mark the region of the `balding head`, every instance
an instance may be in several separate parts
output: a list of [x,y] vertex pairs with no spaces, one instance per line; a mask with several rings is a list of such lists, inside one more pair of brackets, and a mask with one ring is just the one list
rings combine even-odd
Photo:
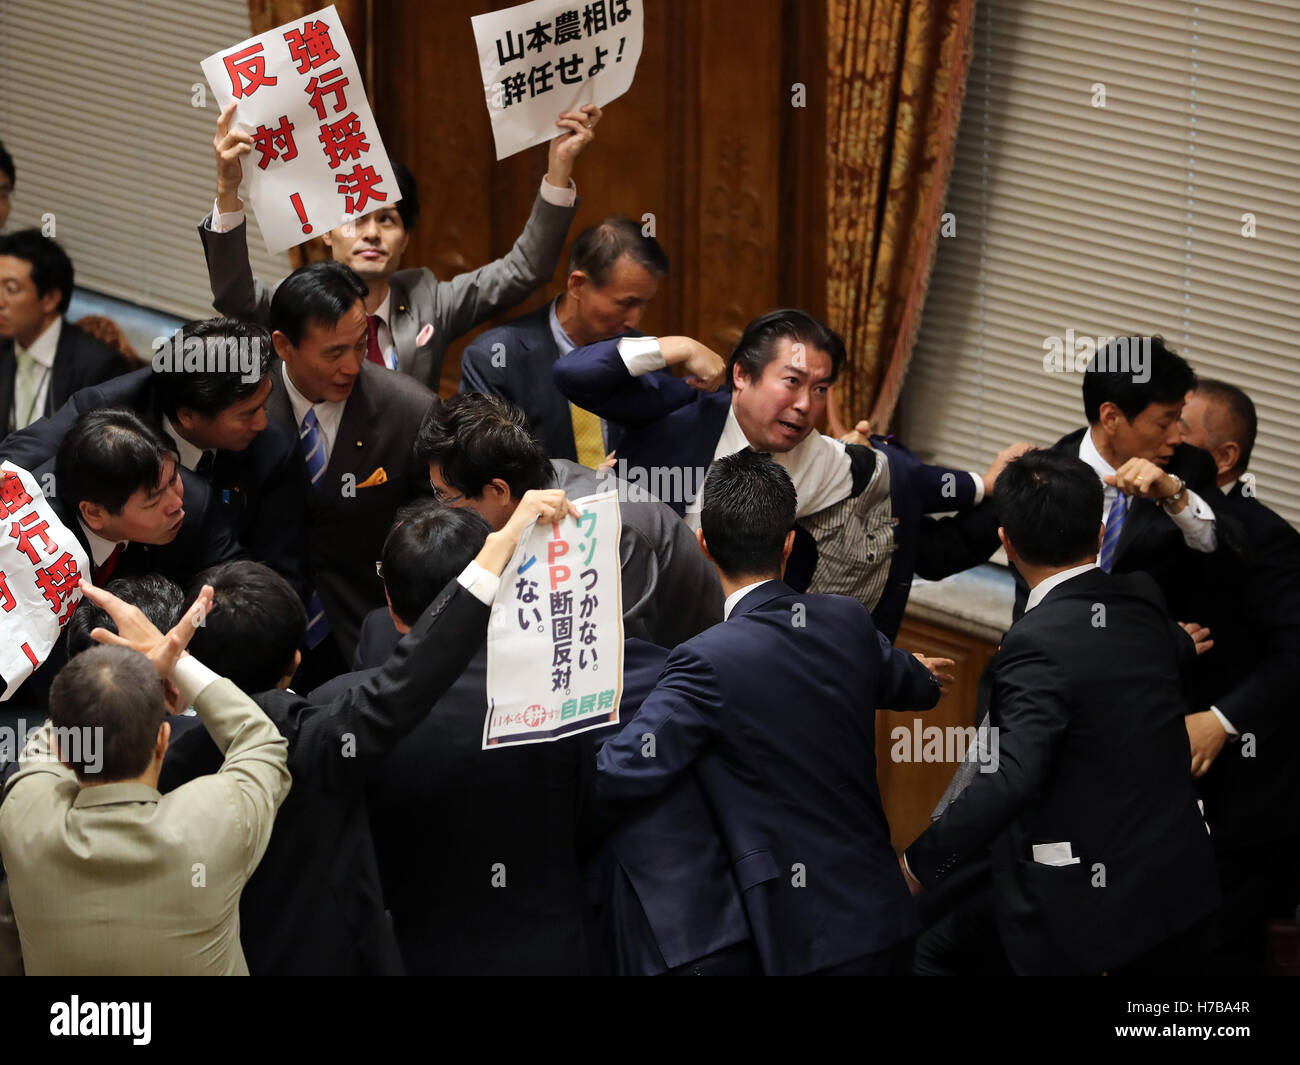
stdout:
[[1238,387],[1219,380],[1201,379],[1188,397],[1181,416],[1183,441],[1209,452],[1216,464],[1218,485],[1222,487],[1232,484],[1246,472],[1257,432],[1257,418],[1254,406],[1248,395]]

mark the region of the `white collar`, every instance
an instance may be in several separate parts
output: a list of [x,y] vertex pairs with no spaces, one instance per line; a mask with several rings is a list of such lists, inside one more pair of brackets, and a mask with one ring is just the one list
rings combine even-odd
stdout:
[[390,315],[391,297],[392,290],[390,285],[383,300],[372,314],[380,318],[383,323],[391,328],[390,323]]
[[1097,562],[1093,561],[1057,573],[1043,580],[1030,591],[1024,610],[1025,613],[1037,606],[1050,591],[1069,580],[1090,570],[1098,568]]
[[97,567],[103,564],[118,546],[127,541],[112,541],[104,538],[89,528],[79,516],[78,521],[85,536],[90,550],[93,565]]
[[740,600],[756,587],[770,582],[773,578],[767,578],[746,585],[736,590],[727,597],[724,603],[724,621],[728,619]]
[[1090,426],[1085,429],[1079,448],[1078,457],[1097,472],[1099,477],[1115,476],[1115,470],[1100,453],[1092,437],[1092,430]]
[[323,415],[328,414],[332,415],[342,410],[347,401],[325,401],[313,404],[296,388],[287,369],[287,364],[281,361],[282,377],[295,419],[295,426],[300,428],[308,410],[315,409],[321,422],[326,420]]
[[163,426],[164,430],[177,447],[180,464],[186,469],[194,472],[199,462],[208,449],[202,449],[198,448],[183,437],[168,417],[164,415],[163,420]]
[[557,296],[550,304],[549,321],[552,334],[561,355],[564,356],[575,350],[576,345],[563,329],[558,318],[558,305],[560,297]]
[[61,333],[63,321],[62,316],[58,316],[36,339],[30,348],[22,349],[16,338],[14,341],[15,349],[21,349],[29,355],[40,365],[48,370],[53,366]]

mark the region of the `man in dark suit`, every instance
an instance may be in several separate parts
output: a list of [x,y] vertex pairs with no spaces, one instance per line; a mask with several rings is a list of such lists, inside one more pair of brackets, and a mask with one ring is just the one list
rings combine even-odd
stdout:
[[462,355],[460,391],[495,395],[519,407],[553,459],[566,459],[595,469],[617,445],[617,427],[604,424],[597,416],[571,403],[555,387],[551,366],[574,350],[611,337],[635,334],[643,314],[669,269],[668,258],[654,236],[645,236],[639,224],[615,215],[581,232],[571,245],[566,289],[546,306],[477,336]]
[[[193,496],[187,496],[179,474],[175,450],[166,438],[130,411],[110,409],[88,411],[78,417],[66,435],[53,462],[33,471],[39,483],[52,486],[46,495],[51,508],[84,549],[92,572],[82,575],[101,586],[111,578],[157,572],[179,584],[186,583],[203,568],[238,556],[238,546],[228,526],[215,512],[211,495],[200,482]],[[10,702],[10,708],[42,708],[51,681],[65,660],[65,647],[61,641]]]
[[[1219,499],[1214,463],[1206,453],[1182,440],[1179,418],[1187,395],[1197,381],[1192,368],[1158,337],[1119,337],[1100,348],[1084,373],[1082,392],[1087,425],[1062,437],[1051,450],[1083,460],[1096,472],[1104,487],[1104,516],[1107,532],[1098,560],[1103,571],[1119,573],[1146,572],[1156,580],[1174,617],[1195,621],[1204,605],[1198,575],[1215,552],[1233,552],[1237,546],[1237,524],[1230,516],[1224,524],[1215,506]],[[957,562],[974,565],[997,549],[998,514],[995,507],[983,507],[958,517],[952,526],[961,529],[969,553]],[[1025,581],[1017,574],[1013,619],[1020,617],[1029,593]]]
[[659,794],[693,767],[719,826],[765,974],[845,973],[884,974],[896,965],[899,948],[916,930],[916,916],[892,850],[874,771],[875,707],[923,711],[938,702],[940,684],[922,661],[888,645],[860,603],[847,597],[798,595],[779,579],[794,542],[796,490],[788,475],[767,457],[746,451],[716,460],[706,481],[699,542],[717,568],[727,599],[727,620],[672,651],[655,690],[615,739],[607,741],[597,760],[597,795],[603,802],[642,799]]
[[670,648],[721,620],[722,595],[716,578],[695,547],[690,532],[670,508],[610,475],[601,477],[574,462],[547,458],[542,444],[529,429],[522,411],[498,398],[479,394],[458,394],[430,412],[421,427],[414,450],[425,463],[437,497],[450,505],[474,508],[496,529],[508,520],[525,491],[551,486],[564,488],[572,499],[611,489],[619,492],[621,576],[625,633]]
[[1086,463],[1071,456],[1033,451],[1005,467],[997,487],[1001,542],[1031,588],[1024,615],[1009,630],[994,660],[990,723],[998,732],[996,770],[979,774],[906,852],[902,862],[913,890],[936,885],[992,843],[993,899],[1002,945],[1014,971],[1027,975],[1175,971],[1200,956],[1204,921],[1219,899],[1211,843],[1192,787],[1178,668],[1195,654],[1192,638],[1169,620],[1157,587],[1148,575],[1109,575],[1095,564],[1104,533],[1101,483]]
[[299,442],[298,474],[308,487],[309,568],[315,591],[311,600],[306,641],[315,663],[310,687],[346,669],[353,656],[360,624],[367,612],[384,604],[382,585],[373,568],[397,508],[415,495],[429,492],[426,466],[414,459],[411,446],[426,412],[437,400],[424,386],[404,375],[390,374],[366,360],[368,336],[364,306],[366,286],[349,268],[338,263],[317,263],[297,269],[277,288],[270,310],[273,345],[283,361],[268,400],[267,417],[293,434]]
[[[288,741],[294,787],[279,814],[262,865],[246,887],[241,903],[241,935],[251,973],[290,975],[398,974],[402,967],[382,900],[364,790],[365,779],[442,697],[482,642],[497,581],[530,519],[550,520],[567,512],[562,492],[532,493],[521,505],[518,519],[485,540],[422,611],[391,659],[364,684],[346,690],[327,704],[315,704],[285,689],[294,671],[306,617],[287,583],[264,567],[241,561],[202,575],[214,588],[213,608],[196,637],[205,657],[225,663],[235,674],[230,678],[255,698]],[[160,790],[167,791],[210,771],[216,749],[205,732],[196,729],[170,746],[164,764]]]
[[[965,509],[978,503],[991,488],[1005,453],[984,476],[922,464],[911,454],[875,438],[873,448],[838,442],[814,430],[825,410],[827,392],[846,360],[843,342],[833,330],[799,310],[779,310],[750,322],[727,364],[697,341],[685,337],[631,338],[604,341],[575,352],[554,365],[555,384],[570,401],[625,429],[615,469],[621,478],[646,488],[697,527],[704,471],[712,460],[748,447],[773,455],[796,483],[801,534],[786,577],[794,588],[838,593],[851,591],[878,619],[878,627],[892,637],[896,633],[917,567],[934,576],[952,572],[946,558],[930,559],[927,514]],[[656,372],[666,366],[687,376],[685,382]],[[731,392],[713,391],[729,376]]]
[[88,410],[110,407],[129,409],[169,438],[176,449],[187,500],[194,497],[198,479],[210,487],[216,513],[232,527],[243,551],[274,568],[306,596],[306,486],[300,472],[298,442],[283,425],[269,423],[265,412],[273,381],[270,370],[277,363],[268,333],[263,327],[223,318],[187,324],[156,351],[153,365],[77,392],[57,411],[0,442],[0,456],[33,471],[50,459],[79,415]]
[[[593,130],[602,113],[593,103],[561,115],[556,124],[563,132],[550,143],[547,171],[525,228],[507,256],[442,282],[427,268],[398,269],[420,212],[416,186],[409,172],[397,163],[398,198],[323,236],[334,260],[351,268],[366,283],[365,312],[368,321],[367,358],[381,367],[396,369],[437,391],[447,346],[482,321],[521,302],[554,274],[578,201],[571,175],[575,160],[593,139]],[[215,309],[238,319],[266,322],[270,313],[271,291],[253,278],[248,259],[246,224],[238,191],[242,178],[241,157],[252,151],[252,133],[232,125],[234,103],[219,118],[214,145],[217,164],[217,196],[212,213],[198,227],[207,260]]]
[[0,237],[0,407],[8,433],[52,413],[79,389],[102,382],[124,372],[127,364],[118,353],[79,330],[64,318],[72,297],[74,282],[73,264],[60,246],[33,228]]
[[1192,712],[1185,718],[1192,750],[1192,765],[1212,833],[1225,900],[1217,916],[1215,941],[1209,971],[1261,974],[1263,969],[1267,920],[1292,916],[1300,899],[1300,720],[1295,697],[1300,681],[1300,533],[1260,500],[1255,476],[1247,472],[1257,430],[1256,408],[1244,391],[1223,381],[1200,379],[1182,411],[1182,439],[1208,453],[1215,463],[1222,496],[1215,508],[1235,518],[1244,533],[1240,554],[1220,558],[1202,574],[1202,599],[1207,605],[1196,619],[1209,628],[1213,646],[1197,660],[1185,686]]

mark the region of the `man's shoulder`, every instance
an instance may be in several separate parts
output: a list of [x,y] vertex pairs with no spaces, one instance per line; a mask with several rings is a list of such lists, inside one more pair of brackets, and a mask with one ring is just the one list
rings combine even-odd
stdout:
[[370,362],[362,363],[362,368],[353,392],[347,401],[350,406],[353,399],[358,398],[362,405],[377,408],[382,415],[390,416],[394,413],[407,414],[418,411],[420,418],[437,399],[437,395],[416,379],[406,374],[382,368]]
[[115,366],[125,366],[125,359],[120,353],[103,342],[83,331],[79,327],[65,319],[62,324],[55,357],[56,361],[61,357],[71,357],[79,363],[98,368],[107,368]]

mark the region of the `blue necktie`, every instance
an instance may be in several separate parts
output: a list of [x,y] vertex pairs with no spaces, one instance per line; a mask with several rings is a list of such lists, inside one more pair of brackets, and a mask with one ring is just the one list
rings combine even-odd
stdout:
[[321,430],[315,410],[310,408],[302,420],[300,431],[300,446],[304,454],[309,473],[310,481],[313,488],[317,487],[324,473],[327,464],[324,434]]
[[[303,451],[313,489],[318,487],[326,467],[325,439],[314,409],[309,409],[302,421],[300,432],[300,446]],[[308,622],[305,637],[306,646],[310,649],[317,647],[330,632],[330,625],[318,593],[314,591],[308,607]]]
[[1100,568],[1107,572],[1111,571],[1116,548],[1125,523],[1129,507],[1130,497],[1120,493],[1112,506],[1107,520],[1100,550],[1099,563]]

